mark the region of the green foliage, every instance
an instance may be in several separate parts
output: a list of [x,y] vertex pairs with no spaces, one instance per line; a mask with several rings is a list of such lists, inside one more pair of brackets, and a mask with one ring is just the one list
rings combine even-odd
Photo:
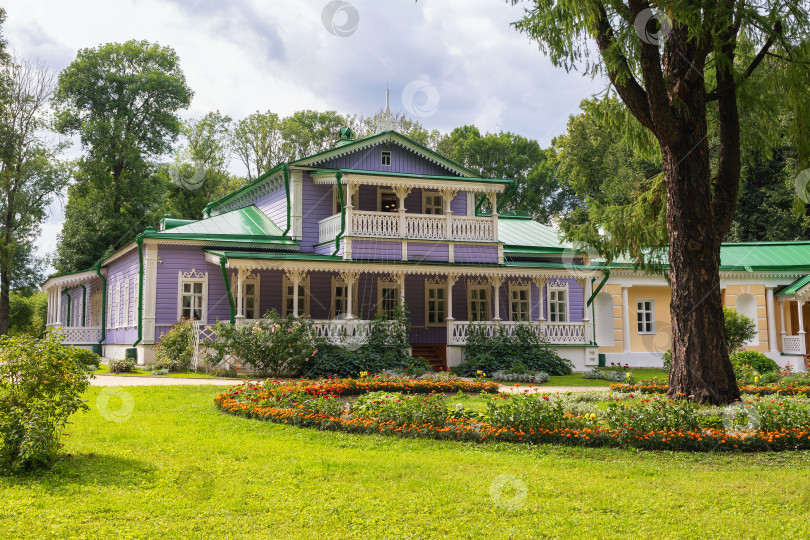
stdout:
[[172,49],[144,41],[132,41],[121,44],[115,43],[80,50],[75,60],[60,74],[55,99],[57,108],[56,129],[66,135],[78,134],[85,153],[78,165],[75,184],[70,188],[64,229],[60,238],[56,266],[59,271],[72,271],[91,267],[98,259],[132,240],[133,236],[158,217],[165,185],[153,178],[150,160],[169,151],[182,126],[176,112],[189,106],[192,94],[187,85],[176,54]]
[[317,354],[313,357],[303,367],[302,376],[306,378],[333,377],[357,377],[360,372],[369,370],[364,367],[362,352],[338,346],[321,339],[317,341]]
[[44,336],[47,313],[47,293],[43,292],[38,292],[28,296],[16,291],[11,291],[9,299],[9,335],[29,334],[35,337],[40,337]]
[[639,402],[626,403],[620,400],[609,402],[604,415],[608,428],[621,430],[628,438],[640,433],[646,434],[652,431],[671,430],[696,430],[700,428],[699,405],[689,399],[673,400],[646,399]]
[[92,351],[90,350],[76,347],[72,349],[72,354],[77,361],[87,368],[93,370],[97,369],[100,363],[100,356]]
[[161,336],[160,340],[154,349],[156,358],[156,363],[152,366],[156,369],[168,369],[173,372],[188,370],[191,366],[194,350],[193,351],[194,339],[194,328],[193,321],[187,319],[183,319],[173,325],[170,330]]
[[755,321],[743,314],[739,313],[733,308],[723,307],[726,337],[728,345],[729,352],[733,353],[738,351],[743,347],[745,343],[756,337],[758,331]]
[[319,352],[310,320],[296,318],[291,314],[283,318],[274,310],[269,312],[261,319],[252,324],[231,325],[225,322],[218,323],[214,328],[218,338],[210,345],[222,359],[227,353],[235,356],[244,364],[250,366],[263,376],[290,377],[299,375],[305,367]]
[[760,374],[773,373],[780,373],[780,368],[777,363],[768,357],[763,353],[751,350],[745,350],[732,353],[730,357],[732,365],[736,368],[737,366],[747,365]]
[[525,431],[543,429],[558,429],[566,427],[573,427],[569,418],[566,417],[566,411],[562,400],[550,398],[546,395],[541,396],[537,395],[519,394],[505,399],[494,396],[487,401],[486,418],[490,424],[501,428]]
[[434,426],[444,426],[450,414],[444,394],[418,395],[407,396],[397,392],[371,392],[360,396],[353,405],[350,412],[358,416],[374,418],[384,422],[391,422],[398,426],[428,424]]
[[573,368],[572,364],[552,350],[544,340],[534,332],[531,324],[519,324],[515,326],[514,332],[510,335],[504,326],[498,326],[491,336],[486,326],[481,324],[473,324],[468,328],[464,363],[459,367],[464,376],[474,376],[478,370],[488,373],[503,371],[511,373],[528,373],[541,371],[553,375],[566,375],[571,373]]
[[491,379],[494,381],[508,383],[519,383],[542,384],[548,382],[549,378],[549,374],[544,372],[524,373],[512,373],[501,371],[497,371],[491,374]]
[[68,419],[75,411],[88,409],[81,397],[88,385],[88,371],[82,362],[77,349],[61,346],[59,333],[51,333],[44,339],[40,340],[28,335],[16,337],[0,336],[0,435],[2,439],[2,448],[0,452],[0,471],[4,473],[15,473],[49,467],[57,460],[60,445],[59,436]]

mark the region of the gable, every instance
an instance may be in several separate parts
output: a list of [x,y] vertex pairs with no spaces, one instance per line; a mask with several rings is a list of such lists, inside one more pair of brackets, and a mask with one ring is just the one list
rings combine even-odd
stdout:
[[[410,174],[432,174],[440,176],[481,177],[476,173],[397,132],[389,131],[353,141],[348,141],[332,149],[292,162],[291,165],[315,166],[322,167],[395,172]],[[393,170],[394,165],[392,156],[392,167],[380,167],[379,162],[379,153],[384,150],[383,145],[390,145],[390,150],[404,150],[407,154],[401,154],[403,160],[399,166],[404,170]],[[357,164],[368,158],[368,164],[374,168],[327,165],[327,163],[338,163]],[[439,167],[431,173],[420,172],[420,168],[425,170],[429,167]]]
[[[430,175],[445,175],[460,176],[457,172],[451,171],[437,163],[417,154],[413,150],[388,142],[383,142],[362,149],[358,151],[328,159],[317,165],[326,168],[360,170]],[[381,152],[389,152],[391,157],[390,166],[384,166],[381,162]]]

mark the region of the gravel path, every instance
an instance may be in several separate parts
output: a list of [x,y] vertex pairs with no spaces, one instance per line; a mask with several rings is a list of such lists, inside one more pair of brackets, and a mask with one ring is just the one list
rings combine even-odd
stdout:
[[[246,381],[245,379],[222,379],[188,378],[157,376],[131,376],[109,375],[97,375],[89,382],[93,386],[160,386],[183,385],[200,385],[233,386]],[[526,386],[500,385],[500,391],[506,393],[540,393],[576,392],[599,391],[607,391],[610,387],[587,386],[583,387],[545,386]]]

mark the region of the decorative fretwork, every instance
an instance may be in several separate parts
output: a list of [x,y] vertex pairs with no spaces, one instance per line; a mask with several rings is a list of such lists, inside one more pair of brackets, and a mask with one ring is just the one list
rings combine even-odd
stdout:
[[203,273],[204,272],[197,272],[194,268],[188,272],[184,272],[180,271],[179,273],[181,279],[203,279],[207,278],[207,272]]

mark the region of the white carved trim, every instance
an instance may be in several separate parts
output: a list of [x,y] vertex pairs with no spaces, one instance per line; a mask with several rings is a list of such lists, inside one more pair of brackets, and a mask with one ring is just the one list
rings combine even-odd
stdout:
[[201,324],[207,324],[208,306],[208,272],[202,273],[197,272],[193,269],[185,273],[181,271],[178,272],[178,283],[177,306],[177,320],[179,321],[182,317],[182,309],[183,283],[203,283],[202,289]]

